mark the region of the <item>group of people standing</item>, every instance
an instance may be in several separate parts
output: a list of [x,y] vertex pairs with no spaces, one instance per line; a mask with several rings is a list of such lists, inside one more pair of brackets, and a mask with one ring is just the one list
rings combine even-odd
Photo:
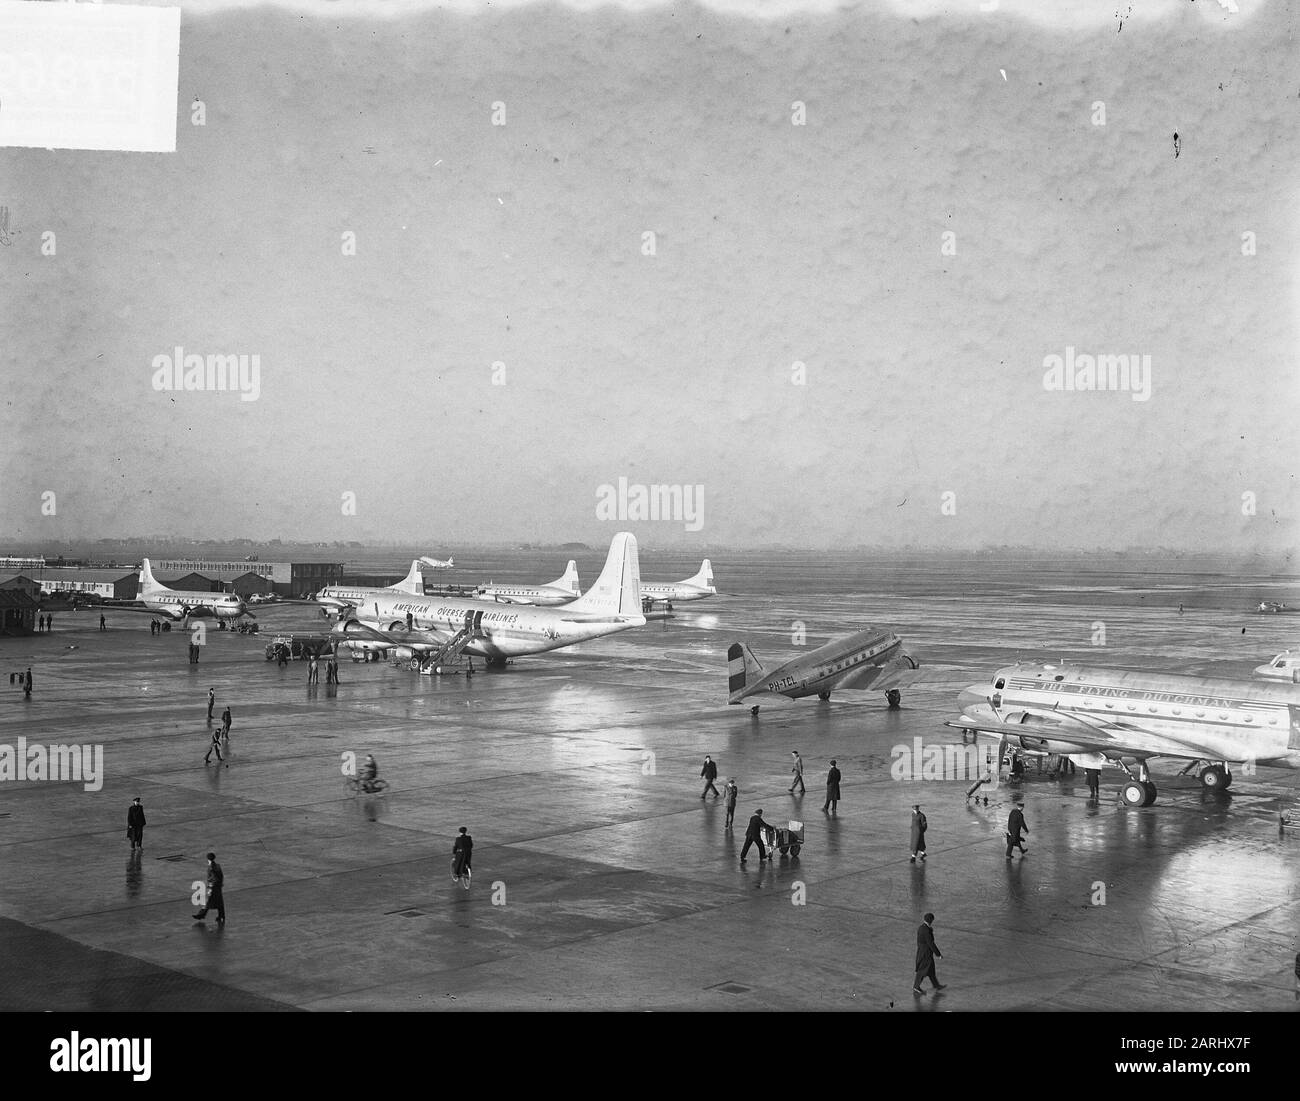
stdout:
[[38,633],[45,633],[52,630],[52,615],[40,615],[38,618]]
[[[223,763],[222,744],[229,753],[229,733],[232,721],[232,715],[229,705],[224,710],[221,717],[221,727],[212,729],[210,746],[205,758],[205,765],[210,764],[211,755],[215,751],[219,763]],[[216,700],[214,688],[210,687],[208,692],[207,709],[207,720],[209,724],[213,721],[213,714]]]

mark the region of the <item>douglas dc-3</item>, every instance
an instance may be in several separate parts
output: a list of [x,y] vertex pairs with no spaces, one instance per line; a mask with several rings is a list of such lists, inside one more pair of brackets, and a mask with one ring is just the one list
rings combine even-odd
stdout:
[[[1151,806],[1158,794],[1146,767],[1150,757],[1169,757],[1207,763],[1198,774],[1205,789],[1226,789],[1233,779],[1227,763],[1237,761],[1277,767],[1300,768],[1300,685],[1080,666],[1019,664],[999,669],[987,682],[969,687],[959,695],[964,714],[946,725],[998,739],[998,766],[1007,746],[1036,755],[1059,754],[1086,768],[1101,768],[1106,762],[1119,766],[1128,777],[1120,791],[1129,806]],[[996,787],[997,767],[990,776]],[[1127,762],[1136,762],[1137,776]]]
[[[899,707],[902,687],[914,681],[918,663],[903,651],[901,641],[890,629],[868,627],[836,639],[769,672],[765,671],[746,643],[733,643],[728,650],[729,704],[737,704],[747,698],[768,693],[794,698],[815,695],[827,701],[833,691],[844,689],[883,691],[891,708]],[[755,704],[750,710],[756,714],[760,708]]]
[[342,644],[357,649],[390,649],[439,664],[460,652],[486,658],[490,666],[504,666],[507,658],[557,649],[645,624],[641,608],[637,541],[630,532],[615,534],[603,569],[595,584],[581,597],[559,608],[493,606],[478,598],[420,597],[392,593],[372,596],[354,617],[340,622],[333,632]]

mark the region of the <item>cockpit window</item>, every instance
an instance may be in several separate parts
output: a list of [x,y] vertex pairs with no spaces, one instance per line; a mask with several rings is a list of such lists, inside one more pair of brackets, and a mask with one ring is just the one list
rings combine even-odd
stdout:
[[1003,690],[1005,687],[1005,680],[1002,678],[998,678],[995,680],[994,687],[998,690]]

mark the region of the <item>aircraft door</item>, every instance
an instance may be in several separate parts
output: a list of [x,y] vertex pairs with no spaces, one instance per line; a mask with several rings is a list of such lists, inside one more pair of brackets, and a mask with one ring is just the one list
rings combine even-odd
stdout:
[[1290,721],[1288,739],[1288,750],[1300,750],[1300,706],[1294,705],[1288,705],[1288,709]]

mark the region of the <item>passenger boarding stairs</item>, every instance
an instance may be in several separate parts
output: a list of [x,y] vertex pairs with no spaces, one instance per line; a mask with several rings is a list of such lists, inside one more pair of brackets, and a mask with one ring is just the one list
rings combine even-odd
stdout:
[[466,612],[464,624],[458,633],[440,648],[421,660],[420,665],[421,671],[442,672],[460,657],[464,649],[480,632],[482,612]]

